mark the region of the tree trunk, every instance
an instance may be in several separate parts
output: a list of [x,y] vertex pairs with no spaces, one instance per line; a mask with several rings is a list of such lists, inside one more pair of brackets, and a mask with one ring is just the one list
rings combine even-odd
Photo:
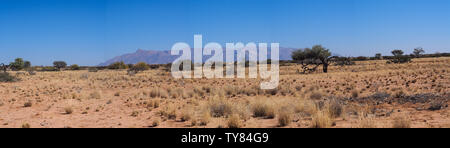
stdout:
[[324,63],[323,66],[323,72],[326,73],[327,73],[328,69],[328,63]]

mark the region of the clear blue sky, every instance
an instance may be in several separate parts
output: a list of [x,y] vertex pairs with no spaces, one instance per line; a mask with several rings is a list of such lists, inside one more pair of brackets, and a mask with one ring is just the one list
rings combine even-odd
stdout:
[[133,52],[139,48],[157,50],[169,50],[174,43],[182,41],[193,45],[193,34],[203,34],[204,43],[212,41],[221,43],[242,41],[243,42],[279,42],[282,47],[304,48],[317,44],[322,44],[335,53],[347,56],[371,56],[378,52],[388,54],[393,49],[402,49],[409,54],[413,48],[420,46],[424,48],[427,53],[444,52],[450,52],[450,0],[445,0],[0,0],[0,63],[9,62],[18,57],[22,57],[36,65],[49,65],[56,60],[66,60],[68,64],[91,65],[96,65],[108,59],[121,54]]

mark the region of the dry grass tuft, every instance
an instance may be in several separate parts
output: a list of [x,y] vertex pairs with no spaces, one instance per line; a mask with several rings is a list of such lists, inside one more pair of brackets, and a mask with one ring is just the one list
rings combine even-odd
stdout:
[[148,104],[147,103],[147,107],[154,108],[158,108],[160,105],[160,100],[158,99],[154,100],[150,100]]
[[154,119],[156,120],[153,120],[151,127],[157,127],[159,125],[160,121],[159,119]]
[[265,99],[264,100],[260,100],[254,101],[256,102],[252,104],[252,109],[251,107],[254,117],[264,117],[270,119],[274,118],[275,116],[275,111],[273,102],[269,102],[269,100]]
[[133,111],[131,114],[132,117],[137,117],[139,115],[139,111]]
[[68,106],[70,107],[66,107],[64,108],[65,114],[72,114],[73,112],[73,111],[72,107]]
[[101,99],[101,95],[98,91],[94,91],[96,92],[92,92],[90,95],[90,98],[93,99]]
[[359,115],[358,124],[356,127],[357,128],[376,128],[375,121],[376,120],[372,117],[370,117],[364,116],[364,113],[360,113]]
[[315,103],[313,101],[305,99],[297,99],[293,102],[294,106],[294,112],[297,113],[302,113],[308,116],[310,116],[316,112],[317,110]]
[[312,92],[309,96],[310,99],[314,100],[318,100],[322,98],[324,96],[322,92],[318,91],[313,91],[315,92]]
[[339,102],[338,100],[334,99],[332,100],[330,100],[327,104],[328,110],[330,117],[335,118],[340,117],[343,111],[343,107]]
[[199,120],[199,124],[202,126],[205,126],[210,122],[211,116],[209,111],[205,111],[201,116]]
[[162,116],[172,120],[176,119],[177,115],[176,117],[176,106],[174,104],[170,104],[166,106],[161,110],[160,110],[159,114]]
[[359,91],[355,89],[353,90],[352,90],[351,94],[353,98],[358,98],[359,94]]
[[24,103],[24,107],[31,107],[32,106],[32,102],[30,101],[28,101]]
[[227,122],[228,128],[241,128],[243,126],[239,116],[240,115],[234,114],[232,115],[229,117],[228,116]]
[[193,110],[191,109],[186,109],[181,113],[181,117],[180,118],[182,122],[188,121],[192,119],[193,114]]
[[333,123],[332,119],[329,114],[325,111],[317,111],[316,114],[313,115],[311,124],[311,128],[329,128],[331,127]]
[[290,115],[289,111],[283,110],[284,111],[280,111],[278,114],[278,123],[280,127],[283,127],[289,125],[292,120],[291,113]]
[[26,123],[22,124],[21,128],[31,128],[30,124]]
[[233,112],[233,107],[231,103],[223,98],[220,98],[216,97],[212,99],[208,102],[209,109],[213,117],[224,117],[231,115]]
[[158,98],[156,97],[164,98],[168,98],[169,95],[167,91],[160,88],[155,88],[151,89],[151,90],[149,94],[151,98]]
[[405,115],[401,115],[403,116],[398,116],[393,119],[392,123],[392,127],[395,128],[411,128],[411,122],[409,117]]

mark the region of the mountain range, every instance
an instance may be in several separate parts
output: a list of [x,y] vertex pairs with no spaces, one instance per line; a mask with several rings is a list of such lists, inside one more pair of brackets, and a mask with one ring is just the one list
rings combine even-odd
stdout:
[[[138,49],[135,53],[130,53],[118,56],[99,64],[99,66],[106,66],[116,62],[120,62],[122,61],[126,64],[135,64],[139,62],[145,62],[149,64],[167,64],[172,62],[179,57],[179,55],[175,56],[176,55],[171,55],[169,50],[148,50]],[[281,60],[291,60],[291,53],[295,50],[297,49],[293,48],[286,48],[280,47],[279,51],[280,59]],[[210,57],[211,56],[203,56],[203,61],[204,61]],[[268,53],[270,54],[270,49],[269,47]],[[191,51],[193,50],[192,48]]]

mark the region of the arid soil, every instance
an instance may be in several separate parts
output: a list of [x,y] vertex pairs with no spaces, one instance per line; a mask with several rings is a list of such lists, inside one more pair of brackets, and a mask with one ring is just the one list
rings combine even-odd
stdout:
[[430,128],[450,127],[450,110],[448,106],[450,97],[450,58],[420,58],[406,64],[386,64],[385,60],[356,62],[356,65],[346,66],[331,66],[328,73],[317,72],[310,74],[298,74],[300,67],[294,64],[283,64],[280,68],[280,84],[277,90],[259,90],[260,79],[175,79],[162,68],[145,71],[132,76],[121,70],[103,70],[96,72],[81,71],[37,72],[34,76],[24,72],[9,72],[16,75],[22,80],[17,82],[0,83],[0,127],[62,128],[64,127],[81,128],[93,127],[154,128],[178,127],[189,128],[193,127],[200,128],[234,127],[239,128],[272,128],[277,127],[300,128],[330,128],[339,127],[350,128],[359,127],[363,128],[420,127]]

